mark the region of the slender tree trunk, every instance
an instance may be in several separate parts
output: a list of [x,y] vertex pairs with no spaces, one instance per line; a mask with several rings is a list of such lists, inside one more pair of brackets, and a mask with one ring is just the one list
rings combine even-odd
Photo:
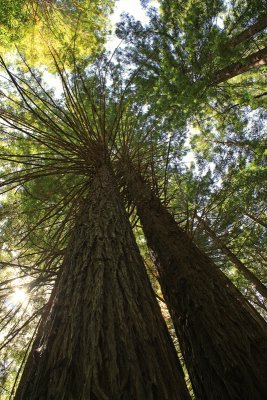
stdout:
[[244,264],[220,239],[216,234],[209,226],[201,217],[197,216],[197,218],[203,228],[214,241],[222,251],[236,267],[245,277],[248,281],[252,283],[257,291],[266,299],[267,299],[267,288]]
[[245,212],[246,217],[247,216],[255,222],[260,225],[264,227],[265,228],[267,228],[267,223],[261,219],[256,216],[251,214],[247,212]]
[[212,84],[215,85],[226,81],[232,78],[248,71],[252,69],[258,68],[267,64],[267,46],[257,52],[252,54],[245,58],[240,61],[233,63],[218,71],[214,74],[214,78],[212,80]]
[[88,199],[84,202],[72,234],[64,259],[52,306],[41,333],[38,333],[38,348],[33,348],[29,358],[31,366],[27,364],[15,397],[16,400],[146,400],[153,399],[164,400],[190,399],[188,393],[179,361],[147,276],[144,265],[137,247],[109,166],[104,164],[97,168],[90,189]]
[[257,22],[246,29],[244,30],[240,33],[232,38],[228,43],[229,47],[234,47],[239,44],[265,29],[267,26],[267,15],[262,16]]
[[135,203],[140,220],[149,246],[155,254],[162,290],[171,315],[185,361],[197,399],[202,400],[262,400],[267,398],[267,335],[265,321],[254,311],[250,313],[250,307],[226,277],[192,242],[183,231],[179,228],[174,219],[138,173],[131,167],[130,171],[124,170],[124,182],[127,186],[129,200]]

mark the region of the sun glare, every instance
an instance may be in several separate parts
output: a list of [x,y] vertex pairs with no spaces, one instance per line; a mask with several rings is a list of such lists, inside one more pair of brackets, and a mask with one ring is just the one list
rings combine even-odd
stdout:
[[23,289],[19,288],[16,288],[11,296],[10,295],[9,301],[11,304],[16,305],[23,303],[26,299],[27,301],[28,296],[27,292]]

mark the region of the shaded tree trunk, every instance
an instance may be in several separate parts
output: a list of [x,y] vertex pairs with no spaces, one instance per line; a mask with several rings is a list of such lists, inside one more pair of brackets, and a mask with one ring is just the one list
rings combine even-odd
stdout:
[[182,369],[147,276],[143,262],[137,247],[109,166],[104,164],[97,168],[89,190],[89,197],[84,201],[70,240],[61,269],[61,274],[56,287],[52,306],[46,321],[31,353],[15,397],[16,400],[145,400],[152,399],[164,400],[190,399],[185,383]]
[[224,244],[216,234],[209,226],[201,217],[197,216],[197,219],[200,223],[203,228],[214,241],[218,246],[221,250],[244,276],[248,281],[252,283],[257,291],[267,300],[267,289],[265,285],[252,273],[238,257]]
[[267,398],[267,340],[266,323],[246,301],[233,285],[205,254],[201,252],[178,226],[172,216],[153,193],[140,175],[127,167],[124,171],[123,181],[127,186],[128,199],[135,204],[149,246],[155,255],[159,278],[163,293],[170,312],[197,400],[262,400]]
[[240,61],[233,63],[218,71],[214,75],[212,80],[212,84],[215,85],[226,81],[232,78],[248,71],[252,69],[258,68],[267,64],[267,47],[266,47],[250,55]]

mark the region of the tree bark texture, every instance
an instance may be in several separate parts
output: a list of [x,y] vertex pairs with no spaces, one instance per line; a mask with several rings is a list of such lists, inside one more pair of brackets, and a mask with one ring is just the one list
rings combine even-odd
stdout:
[[217,71],[212,80],[212,84],[215,85],[226,81],[234,77],[253,69],[261,67],[267,64],[267,47],[266,47],[250,55],[240,61],[233,63],[218,71]]
[[255,288],[263,297],[263,298],[267,299],[267,289],[265,285],[252,273],[238,257],[226,246],[216,234],[209,226],[201,217],[197,216],[197,218],[203,228],[218,246],[221,250],[229,259],[244,276]]
[[66,252],[51,309],[42,330],[41,338],[32,350],[29,358],[31,365],[26,367],[15,397],[16,400],[154,400],[190,399],[185,383],[182,369],[147,276],[143,262],[137,247],[109,166],[104,164],[97,169],[89,190],[89,196],[83,203]]
[[262,400],[267,398],[267,340],[266,323],[250,306],[229,280],[211,261],[208,257],[199,250],[178,226],[174,219],[138,173],[132,168],[129,173],[124,172],[124,179],[129,200],[135,204],[149,246],[155,255],[162,291],[169,309],[197,400]]

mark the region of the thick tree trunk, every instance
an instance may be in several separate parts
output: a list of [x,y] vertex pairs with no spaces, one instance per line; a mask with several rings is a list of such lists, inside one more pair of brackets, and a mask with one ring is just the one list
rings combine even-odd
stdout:
[[262,400],[267,398],[267,338],[266,325],[262,318],[255,313],[250,311],[250,307],[226,277],[191,241],[183,231],[179,228],[174,219],[140,176],[131,168],[129,173],[124,170],[124,182],[127,186],[129,200],[135,203],[148,244],[154,253],[156,258],[160,281],[165,299],[170,311],[196,397],[200,400]]
[[233,63],[218,71],[214,74],[214,78],[212,80],[212,84],[215,85],[226,81],[234,77],[239,75],[252,69],[258,68],[267,64],[267,46],[257,52],[252,54],[238,62]]
[[256,22],[252,25],[235,36],[228,42],[229,47],[234,47],[239,44],[255,35],[256,34],[264,30],[267,26],[267,15],[265,15],[262,17]]
[[146,400],[151,399],[166,400],[189,399],[181,367],[153,292],[146,274],[145,268],[138,250],[109,166],[103,165],[97,169],[90,187],[90,194],[82,207],[66,252],[51,309],[38,340],[38,348],[33,348],[29,360],[31,365],[27,365],[16,394],[15,400]]
[[252,273],[238,257],[224,244],[216,234],[209,226],[201,217],[197,216],[197,218],[203,228],[214,241],[222,251],[236,267],[255,288],[263,297],[263,298],[267,299],[267,289],[265,285]]

